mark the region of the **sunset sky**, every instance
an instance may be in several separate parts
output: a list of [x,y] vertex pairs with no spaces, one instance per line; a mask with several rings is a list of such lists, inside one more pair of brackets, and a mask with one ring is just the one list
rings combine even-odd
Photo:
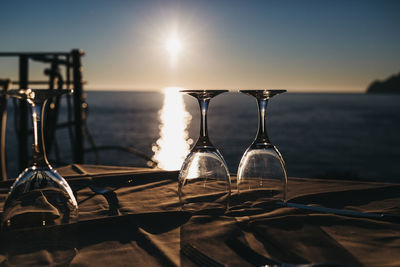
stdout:
[[[86,52],[83,62],[84,66],[84,79],[88,81],[87,89],[159,89],[170,86],[190,88],[284,88],[293,91],[316,91],[361,92],[376,78],[383,79],[400,71],[400,1],[267,1],[88,1],[45,1],[0,0],[0,51],[69,51],[74,48],[80,48]],[[0,78],[10,77],[17,80],[17,65],[15,59],[0,58]],[[33,68],[31,76],[37,77],[41,74]]]

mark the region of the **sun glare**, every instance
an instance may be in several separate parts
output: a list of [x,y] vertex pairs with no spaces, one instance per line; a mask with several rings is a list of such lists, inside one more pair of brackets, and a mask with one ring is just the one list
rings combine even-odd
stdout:
[[180,51],[182,47],[182,45],[181,41],[178,37],[174,36],[168,39],[166,43],[166,48],[168,52],[171,56],[173,56],[177,55]]

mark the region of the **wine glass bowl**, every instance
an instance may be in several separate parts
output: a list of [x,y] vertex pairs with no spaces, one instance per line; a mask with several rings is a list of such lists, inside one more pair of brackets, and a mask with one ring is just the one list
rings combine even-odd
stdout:
[[[255,139],[242,156],[238,169],[237,182],[238,191],[239,195],[246,195],[247,192],[257,192],[257,196],[266,201],[275,200],[286,202],[287,180],[287,174],[285,164],[281,154],[277,148],[271,144],[266,131],[266,111],[268,100],[276,95],[286,92],[286,90],[239,90],[243,93],[256,98],[258,105],[258,128],[257,135]],[[242,198],[244,202],[247,199]]]
[[46,101],[48,98],[71,92],[70,90],[51,90],[26,89],[22,90],[10,90],[7,94],[11,97],[26,100],[32,108],[33,138],[32,154],[33,162],[32,166],[25,169],[17,178],[11,188],[4,205],[4,210],[1,221],[2,229],[5,230],[29,227],[39,227],[73,222],[77,221],[78,211],[78,204],[70,187],[66,181],[49,163],[46,156],[44,145],[43,120],[43,112]]
[[16,180],[11,189],[4,206],[4,210],[2,218],[3,229],[11,229],[29,227],[38,227],[72,222],[76,221],[77,213],[77,204],[71,189],[63,178],[53,169],[49,166],[39,167],[32,166],[25,169]]
[[201,114],[200,131],[200,136],[182,165],[178,179],[178,194],[183,210],[198,212],[205,211],[225,212],[229,207],[229,199],[231,191],[231,186],[230,175],[225,161],[219,151],[212,144],[208,136],[207,125],[207,112],[209,101],[214,97],[228,90],[183,90],[181,91],[194,97],[198,100]]

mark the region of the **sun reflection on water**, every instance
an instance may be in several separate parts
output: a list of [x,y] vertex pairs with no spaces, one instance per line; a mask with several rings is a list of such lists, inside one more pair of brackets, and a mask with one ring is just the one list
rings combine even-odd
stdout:
[[163,89],[164,99],[163,108],[159,111],[160,123],[160,137],[153,146],[152,149],[154,153],[153,159],[158,162],[158,167],[167,170],[179,170],[185,158],[190,150],[190,145],[194,142],[189,137],[187,129],[192,117],[185,109],[182,93],[178,92],[183,88],[169,87]]

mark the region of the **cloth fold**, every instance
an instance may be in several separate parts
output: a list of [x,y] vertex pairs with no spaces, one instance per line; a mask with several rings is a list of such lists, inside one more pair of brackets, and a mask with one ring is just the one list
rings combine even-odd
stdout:
[[[182,212],[177,194],[177,171],[172,172],[142,168],[84,165],[69,165],[58,170],[68,181],[76,195],[79,206],[79,221],[75,223],[36,228],[20,229],[0,232],[0,265],[59,265],[82,266],[104,265],[167,266],[196,266],[195,262],[180,252],[182,248],[189,245],[218,262],[230,266],[252,266],[273,263],[319,263],[343,264],[349,266],[400,266],[400,225],[392,222],[363,218],[356,218],[302,210],[290,207],[282,207],[252,194],[240,196],[233,190],[230,211],[223,215]],[[342,208],[366,212],[388,212],[399,215],[400,186],[394,184],[358,182],[297,178],[289,178],[288,197],[291,202],[320,205],[332,208]],[[0,182],[0,197],[2,206],[11,182]]]

